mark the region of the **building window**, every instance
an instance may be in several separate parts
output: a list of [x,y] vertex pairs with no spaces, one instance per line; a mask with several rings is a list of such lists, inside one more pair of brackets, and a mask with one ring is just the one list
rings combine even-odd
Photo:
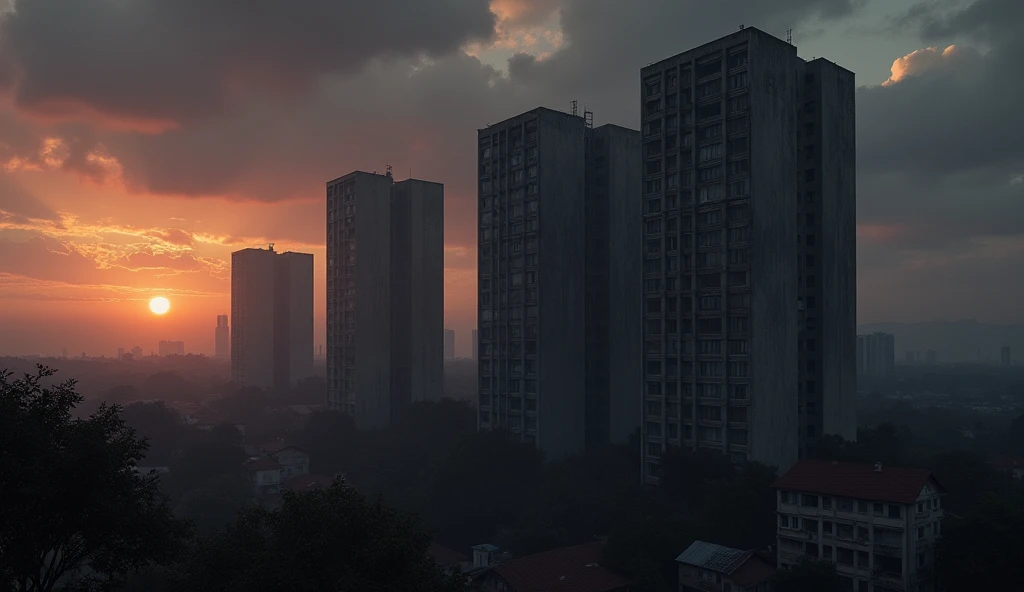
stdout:
[[748,80],[746,72],[740,72],[740,73],[733,75],[729,77],[729,90],[734,90],[744,88],[748,85]]

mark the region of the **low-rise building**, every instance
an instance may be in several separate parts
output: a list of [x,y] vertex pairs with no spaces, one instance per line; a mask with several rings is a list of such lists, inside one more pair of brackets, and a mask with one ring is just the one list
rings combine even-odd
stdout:
[[750,550],[741,550],[701,541],[696,541],[675,559],[679,565],[679,592],[770,592],[771,581],[775,573],[774,561],[769,557]]
[[943,513],[941,499],[945,491],[929,470],[827,461],[804,460],[795,465],[772,485],[777,490],[778,542],[778,569],[791,567],[808,558],[834,562],[845,589],[857,592],[931,592],[936,590],[934,577],[935,543],[941,532]]
[[[474,577],[476,584],[481,592],[628,592],[630,583],[626,578],[601,565],[604,541],[551,550],[507,561],[490,567]],[[478,550],[479,544],[474,550],[474,566],[479,562],[478,556],[488,551]]]
[[278,493],[282,488],[282,484],[295,477],[309,475],[309,455],[301,449],[295,446],[281,442],[275,442],[262,445],[261,450],[264,455],[259,458],[252,459],[243,465],[245,476],[253,486],[257,495],[270,495]]
[[265,457],[252,460],[243,465],[246,478],[253,487],[254,491],[257,495],[270,495],[278,493],[280,489],[281,477],[281,466],[275,458],[271,457]]

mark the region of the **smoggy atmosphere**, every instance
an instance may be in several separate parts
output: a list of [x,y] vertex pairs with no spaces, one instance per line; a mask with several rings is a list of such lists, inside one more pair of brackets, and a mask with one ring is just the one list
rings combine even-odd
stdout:
[[[857,187],[857,323],[976,320],[996,324],[1021,323],[1024,257],[1024,150],[1019,140],[1023,78],[1011,75],[1024,58],[1019,26],[1024,6],[1015,0],[942,1],[890,0],[736,0],[727,2],[582,0],[388,1],[248,2],[245,18],[217,3],[152,0],[145,2],[9,0],[0,6],[0,205],[0,354],[113,354],[121,345],[155,352],[159,339],[183,340],[189,353],[213,354],[215,316],[230,312],[230,251],[267,245],[314,254],[315,347],[325,344],[325,182],[354,170],[381,171],[392,165],[396,181],[411,176],[445,185],[445,326],[456,330],[456,355],[469,357],[476,318],[476,129],[540,105],[568,112],[572,99],[593,113],[595,122],[638,128],[638,68],[750,25],[784,39],[789,28],[801,58],[823,56],[856,73]],[[151,314],[146,304],[155,295],[169,298],[172,310],[162,317]]]

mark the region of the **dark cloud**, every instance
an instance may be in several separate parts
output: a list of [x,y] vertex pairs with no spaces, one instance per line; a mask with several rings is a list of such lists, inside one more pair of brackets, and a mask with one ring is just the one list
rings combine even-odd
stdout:
[[639,121],[637,76],[640,67],[676,54],[734,31],[741,25],[754,26],[773,34],[785,36],[786,27],[815,17],[832,17],[848,14],[863,2],[859,0],[736,0],[731,2],[686,0],[649,0],[640,7],[637,3],[618,0],[566,0],[561,13],[561,21],[566,47],[543,61],[525,53],[515,56],[509,65],[512,76],[524,84],[541,86],[558,95],[564,105],[574,98],[593,109],[598,117],[636,127]]
[[101,116],[127,125],[157,128],[187,120],[215,115],[242,103],[251,92],[291,96],[308,88],[320,75],[333,72],[353,72],[377,56],[442,55],[473,39],[486,38],[493,34],[494,17],[486,0],[375,0],[307,0],[285,3],[275,0],[144,0],[126,3],[103,0],[21,0],[0,24],[0,78],[21,108],[45,116]]
[[[930,45],[896,62],[893,79],[884,86],[862,87],[857,94],[858,114],[859,220],[862,224],[888,226],[877,239],[892,249],[916,253],[926,250],[938,257],[956,258],[979,246],[979,241],[1004,237],[1024,241],[1024,182],[1024,147],[1018,133],[1024,126],[1024,77],[1013,75],[1024,61],[1024,43],[1014,30],[1024,15],[1024,3],[1014,0],[978,0],[974,3],[932,2],[914,6],[900,22],[905,29],[921,33],[923,43]],[[1024,255],[1018,254],[1018,268],[1024,261]]]

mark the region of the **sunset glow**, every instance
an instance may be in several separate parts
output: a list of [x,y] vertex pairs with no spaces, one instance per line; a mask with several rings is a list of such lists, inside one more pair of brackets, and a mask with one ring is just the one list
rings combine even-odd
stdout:
[[162,315],[168,312],[170,308],[170,303],[168,299],[163,297],[156,297],[150,300],[149,305],[150,310],[155,314]]

